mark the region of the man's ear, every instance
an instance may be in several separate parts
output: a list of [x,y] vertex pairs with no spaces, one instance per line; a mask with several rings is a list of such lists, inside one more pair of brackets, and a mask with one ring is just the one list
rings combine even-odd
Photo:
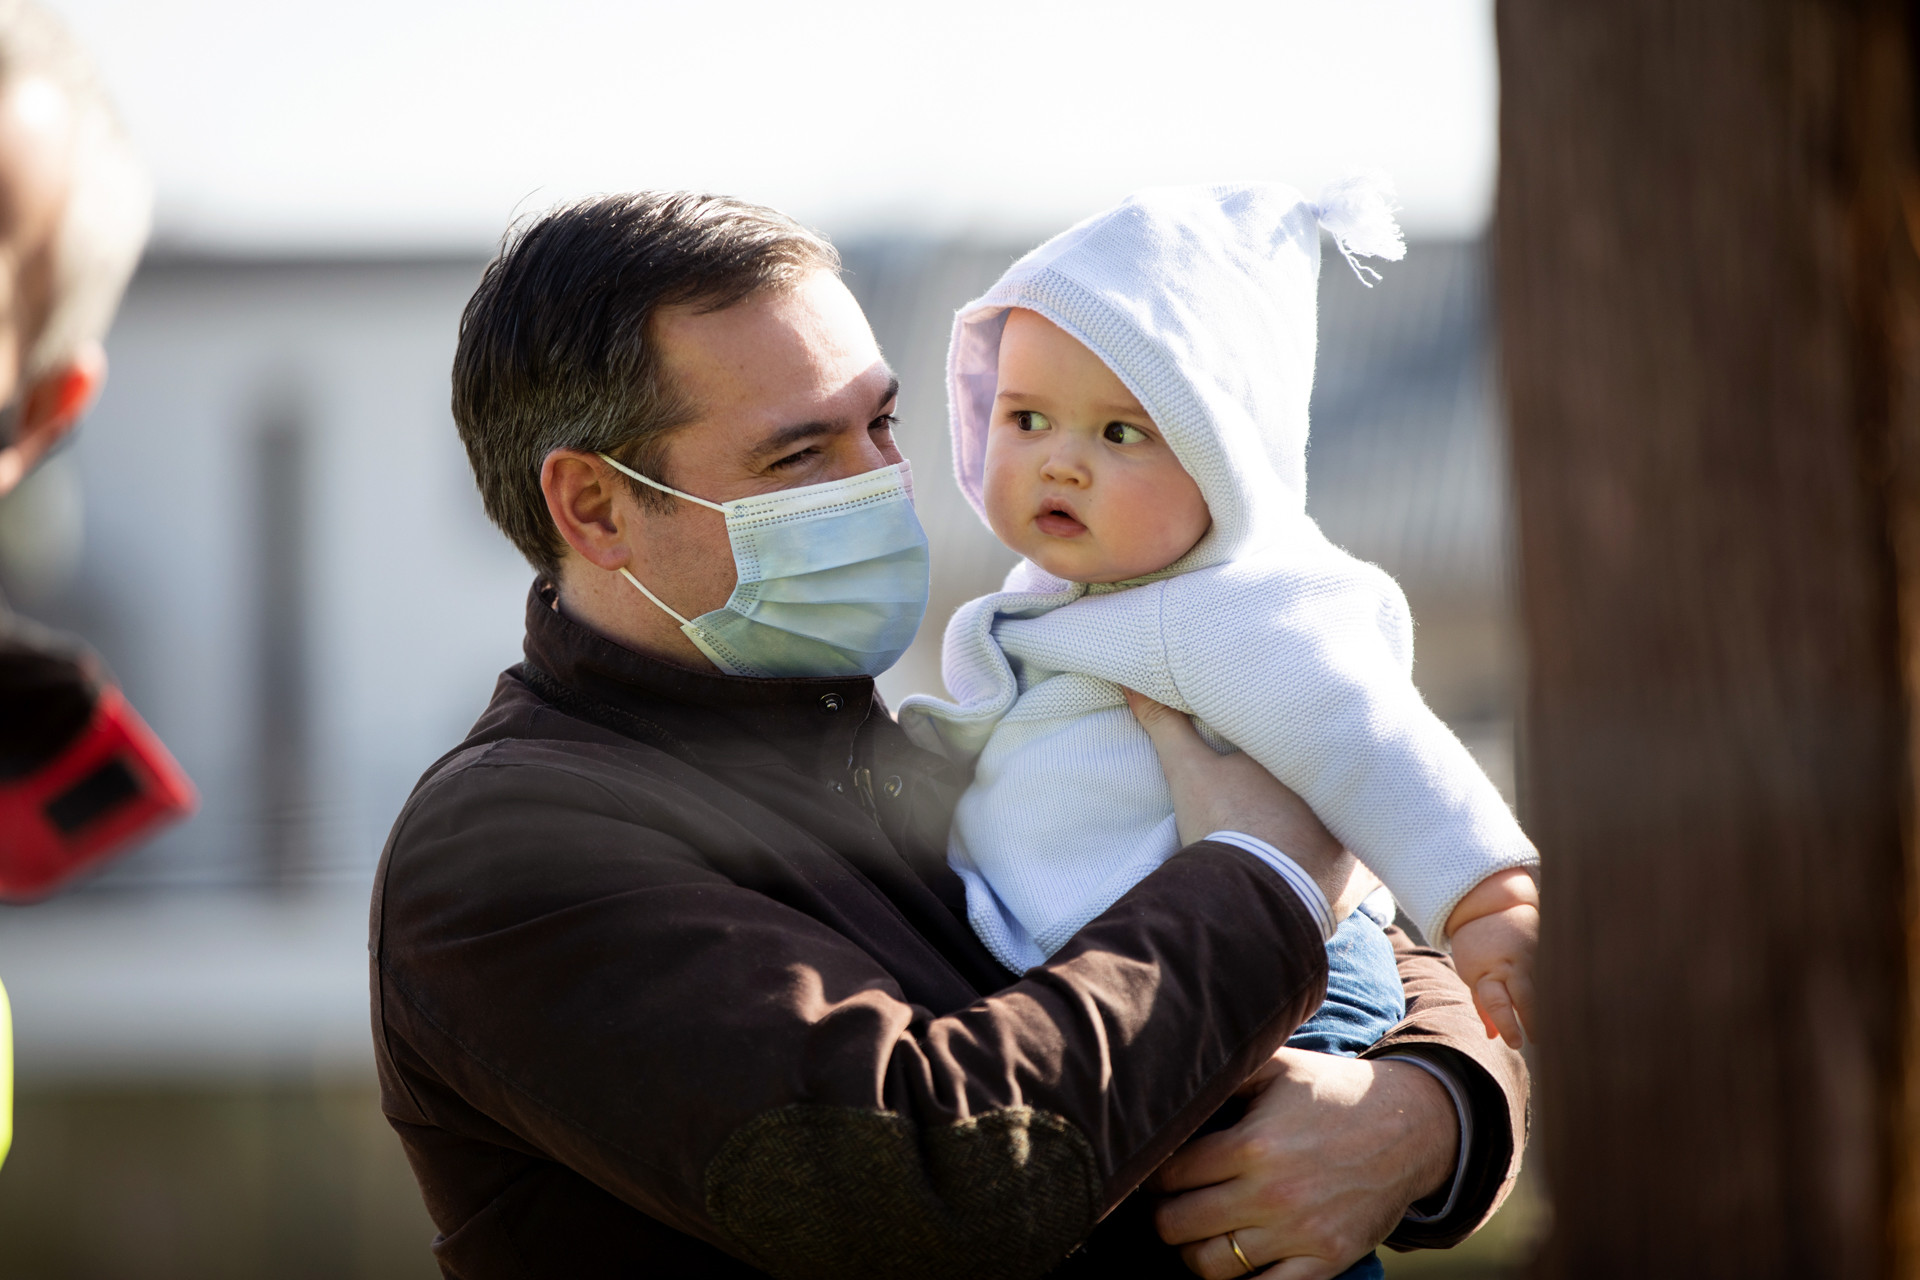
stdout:
[[619,499],[626,490],[614,471],[594,454],[575,450],[554,450],[542,461],[541,485],[551,519],[567,544],[587,561],[610,572],[628,564],[633,555]]
[[12,490],[80,420],[94,402],[106,378],[107,357],[99,341],[88,340],[65,361],[45,373],[21,390],[12,441],[0,451],[0,496]]

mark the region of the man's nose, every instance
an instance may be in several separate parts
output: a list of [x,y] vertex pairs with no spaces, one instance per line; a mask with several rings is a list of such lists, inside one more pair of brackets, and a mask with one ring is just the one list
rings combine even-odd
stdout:
[[905,460],[894,440],[888,436],[884,445],[875,439],[871,433],[861,433],[848,449],[837,454],[838,465],[830,479],[838,480],[896,464]]

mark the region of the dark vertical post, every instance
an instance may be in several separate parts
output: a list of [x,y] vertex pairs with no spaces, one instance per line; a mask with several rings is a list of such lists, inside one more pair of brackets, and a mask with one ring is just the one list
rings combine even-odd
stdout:
[[1902,205],[1916,214],[1909,6],[1892,0],[1499,0],[1502,141],[1497,257],[1529,669],[1523,807],[1546,861],[1541,1100],[1556,1228],[1542,1266],[1552,1276],[1915,1276],[1912,1077],[1913,714],[1920,614],[1920,446],[1916,444],[1915,253]]
[[310,851],[308,615],[308,549],[307,444],[302,417],[292,404],[276,404],[262,415],[254,442],[255,528],[253,594],[256,611],[257,677],[257,775],[261,876],[270,884],[285,884],[302,873]]

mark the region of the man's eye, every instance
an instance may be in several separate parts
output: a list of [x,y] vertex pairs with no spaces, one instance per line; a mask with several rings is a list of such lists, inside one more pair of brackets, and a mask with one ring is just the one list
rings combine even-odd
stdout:
[[1013,416],[1013,420],[1018,429],[1024,432],[1038,432],[1050,429],[1050,423],[1044,414],[1033,411],[1018,411]]
[[1111,422],[1104,428],[1103,438],[1109,442],[1117,444],[1128,445],[1146,442],[1149,438],[1145,432],[1134,426],[1121,422]]
[[869,425],[869,431],[885,431],[891,433],[897,429],[899,420],[895,414],[884,414],[872,421]]
[[775,470],[784,469],[797,464],[818,453],[817,447],[810,446],[793,454],[788,455],[768,464],[769,469]]

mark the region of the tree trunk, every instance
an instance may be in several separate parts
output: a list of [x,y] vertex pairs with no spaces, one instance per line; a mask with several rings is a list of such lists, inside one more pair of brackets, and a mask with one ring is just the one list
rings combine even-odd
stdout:
[[1913,166],[1912,9],[1890,0],[1499,0],[1502,147],[1497,256],[1529,669],[1521,803],[1546,864],[1540,1099],[1556,1225],[1541,1266],[1551,1276],[1917,1276],[1913,967],[1916,938],[1913,712],[1920,686],[1919,188]]

